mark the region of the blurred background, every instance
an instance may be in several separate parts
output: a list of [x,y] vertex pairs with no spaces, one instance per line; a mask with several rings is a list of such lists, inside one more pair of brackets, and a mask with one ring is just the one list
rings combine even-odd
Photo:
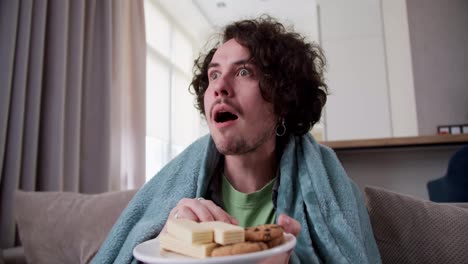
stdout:
[[192,61],[203,49],[208,40],[226,24],[239,19],[250,18],[267,13],[323,47],[328,64],[326,77],[330,92],[321,122],[311,130],[317,140],[328,141],[435,135],[439,125],[468,124],[468,30],[468,2],[464,0],[441,1],[437,0],[292,0],[288,1],[274,0],[195,0],[191,1],[145,0],[145,14],[148,49],[147,62],[147,178],[200,135],[207,133],[206,127],[193,106],[193,97],[186,91],[191,78]]

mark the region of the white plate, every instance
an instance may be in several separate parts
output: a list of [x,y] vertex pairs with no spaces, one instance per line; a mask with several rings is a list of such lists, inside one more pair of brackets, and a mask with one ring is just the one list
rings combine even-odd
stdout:
[[133,254],[136,259],[142,262],[150,264],[216,264],[233,264],[240,263],[244,264],[249,263],[257,263],[268,258],[275,256],[293,249],[296,243],[296,238],[291,234],[285,234],[285,238],[286,242],[279,246],[266,250],[257,252],[225,257],[212,257],[200,259],[185,256],[175,253],[163,250],[162,252],[160,249],[160,244],[158,238],[146,241],[136,246],[133,251]]

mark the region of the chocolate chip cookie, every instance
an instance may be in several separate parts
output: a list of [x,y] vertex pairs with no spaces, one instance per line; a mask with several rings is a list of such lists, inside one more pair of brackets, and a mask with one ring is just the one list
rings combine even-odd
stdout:
[[216,248],[212,251],[211,256],[214,257],[225,256],[242,254],[255,252],[260,251],[267,249],[268,249],[268,247],[265,243],[261,242],[240,242],[242,243],[238,243],[219,247]]
[[280,245],[284,243],[285,241],[284,235],[281,235],[281,236],[270,241],[266,242],[266,243],[268,247],[268,248],[272,248]]
[[282,226],[275,224],[264,224],[266,225],[262,225],[251,227],[245,228],[245,237],[246,241],[267,242],[268,242],[283,236],[283,230]]

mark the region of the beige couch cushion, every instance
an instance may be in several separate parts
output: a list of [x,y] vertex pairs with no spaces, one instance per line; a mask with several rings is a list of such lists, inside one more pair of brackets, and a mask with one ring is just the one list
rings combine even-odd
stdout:
[[20,236],[28,263],[88,263],[96,253],[115,221],[137,191],[130,191],[112,192],[95,195],[90,195],[62,192],[27,192],[17,191],[15,197],[15,214]]
[[422,263],[426,264],[435,263],[468,263],[468,209],[459,207],[467,204],[439,204],[396,193],[373,187],[366,187],[365,191],[369,213],[374,233],[381,255],[383,263],[396,263],[400,264],[409,263]]

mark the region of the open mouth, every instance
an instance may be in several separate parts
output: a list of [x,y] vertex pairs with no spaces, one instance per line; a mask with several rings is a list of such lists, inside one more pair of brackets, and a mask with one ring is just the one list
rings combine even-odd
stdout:
[[216,123],[222,123],[235,120],[238,119],[238,116],[230,112],[226,111],[220,111],[215,114],[215,118],[214,119]]

